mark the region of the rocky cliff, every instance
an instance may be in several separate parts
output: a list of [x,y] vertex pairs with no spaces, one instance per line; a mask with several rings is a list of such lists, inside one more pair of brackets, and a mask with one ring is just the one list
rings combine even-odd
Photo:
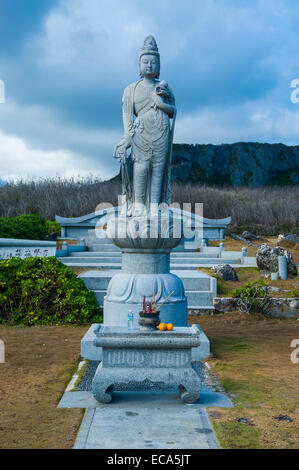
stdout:
[[205,145],[173,144],[173,155],[172,174],[174,180],[186,183],[194,183],[201,182],[214,185],[245,185],[249,186],[266,185],[283,185],[299,183],[299,146],[287,146],[282,144],[252,143],[240,143],[216,145],[209,144]]

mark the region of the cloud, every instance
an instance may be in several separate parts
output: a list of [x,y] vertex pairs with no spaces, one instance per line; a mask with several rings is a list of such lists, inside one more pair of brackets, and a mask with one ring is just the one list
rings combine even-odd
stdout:
[[38,107],[24,108],[12,103],[6,103],[0,116],[0,128],[2,129],[0,143],[0,177],[12,177],[12,175],[51,176],[58,174],[62,176],[80,175],[85,176],[92,173],[103,178],[112,177],[118,170],[118,163],[112,156],[111,150],[121,137],[121,133],[112,130],[108,132],[100,129],[83,129],[75,125],[61,121],[51,111]]
[[30,0],[30,4],[27,0],[1,0],[0,7],[0,53],[5,55],[20,54],[24,45],[24,39],[32,35],[32,32],[37,30],[41,27],[43,18],[46,16],[47,12],[57,5],[59,0]]
[[[73,167],[73,173],[89,171],[108,177],[118,172],[118,165],[112,157],[113,149],[122,135],[121,98],[124,87],[138,78],[138,54],[146,34],[155,34],[161,54],[161,78],[166,79],[175,93],[178,109],[175,141],[198,143],[215,143],[245,140],[298,143],[298,108],[290,100],[290,81],[298,77],[298,29],[299,11],[295,9],[293,0],[208,0],[183,2],[171,0],[100,0],[2,0],[0,11],[0,72],[6,86],[6,103],[0,105],[0,130],[5,137],[7,155],[9,138],[17,139],[25,146],[28,166],[40,152],[54,162],[60,159],[68,165],[64,170],[58,161],[57,166],[64,175]],[[52,169],[40,166],[40,172],[48,175]],[[0,149],[1,163],[4,154]],[[21,164],[19,171],[26,171]]]
[[248,102],[238,106],[223,109],[222,107],[201,109],[194,113],[185,115],[177,120],[175,134],[175,142],[194,144],[211,144],[233,143],[239,141],[246,141],[276,143],[282,142],[291,145],[298,145],[299,115],[299,108],[295,107],[291,110],[260,101],[254,103]]
[[55,176],[55,174],[60,174],[66,176],[73,174],[73,172],[68,173],[68,169],[73,168],[72,165],[78,156],[74,155],[67,151],[48,152],[38,149],[30,149],[19,137],[5,135],[4,133],[0,132],[1,164],[1,177],[4,179],[10,179],[17,178],[21,175],[26,178],[38,177],[42,174],[44,176]]

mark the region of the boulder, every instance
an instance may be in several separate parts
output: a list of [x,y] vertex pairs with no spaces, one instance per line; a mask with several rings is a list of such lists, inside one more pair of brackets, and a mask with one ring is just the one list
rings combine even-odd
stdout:
[[241,236],[243,238],[246,240],[260,240],[262,239],[258,236],[257,236],[251,232],[249,231],[244,231]]
[[299,243],[299,238],[298,240],[297,234],[290,234],[286,236],[285,236],[284,240],[288,241],[295,244]]
[[262,244],[257,252],[256,259],[258,269],[266,275],[268,275],[273,272],[278,272],[278,256],[285,255],[287,260],[287,271],[289,276],[297,276],[297,268],[296,264],[293,259],[291,252],[279,246],[273,248],[267,244]]
[[295,244],[299,243],[299,238],[298,240],[297,234],[290,234],[286,236],[284,234],[280,234],[278,237],[278,242],[283,241],[287,241]]
[[47,237],[47,241],[57,241],[58,233],[56,232],[54,232],[50,234]]
[[219,265],[214,267],[213,269],[217,277],[218,277],[224,280],[225,281],[238,281],[238,277],[236,272],[234,268],[228,264],[224,265]]

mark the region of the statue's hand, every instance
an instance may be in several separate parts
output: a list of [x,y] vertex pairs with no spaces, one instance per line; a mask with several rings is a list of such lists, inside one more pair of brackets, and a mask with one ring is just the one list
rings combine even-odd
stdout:
[[114,152],[114,158],[116,158],[120,163],[125,161],[126,157],[126,148],[123,146],[117,145]]
[[113,156],[120,162],[124,162],[126,159],[126,150],[131,146],[130,137],[128,136],[124,136],[120,142],[116,145]]
[[161,96],[157,94],[154,92],[152,97],[152,101],[153,101],[152,107],[156,108],[158,107],[159,109],[162,105],[163,107],[164,102]]

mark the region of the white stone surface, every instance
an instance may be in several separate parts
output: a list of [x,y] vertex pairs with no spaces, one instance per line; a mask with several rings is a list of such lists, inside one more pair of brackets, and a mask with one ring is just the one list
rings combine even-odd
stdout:
[[[180,402],[175,394],[162,394],[151,392],[129,392],[125,393],[115,392],[115,402],[109,405],[99,404],[92,408],[87,408],[74,448],[78,449],[205,449],[216,449],[220,447],[216,438],[204,406],[200,404],[187,405]],[[80,394],[81,406],[94,400],[90,392],[73,392],[70,399],[80,401],[75,396]],[[211,406],[217,406],[217,402],[210,401]]]
[[[81,354],[82,358],[94,361],[102,361],[102,349],[95,346],[94,341],[96,338],[96,333],[99,329],[101,325],[99,324],[92,324],[91,326],[84,336],[81,341]],[[199,335],[200,345],[196,348],[192,348],[192,361],[201,361],[206,360],[210,353],[210,344],[209,340],[205,334],[199,326],[200,325],[194,325],[198,329]]]
[[15,239],[8,239],[0,238],[0,259],[9,259],[13,257],[17,257],[23,259],[30,257],[44,257],[55,256],[56,252],[56,242],[54,241],[27,240]]

